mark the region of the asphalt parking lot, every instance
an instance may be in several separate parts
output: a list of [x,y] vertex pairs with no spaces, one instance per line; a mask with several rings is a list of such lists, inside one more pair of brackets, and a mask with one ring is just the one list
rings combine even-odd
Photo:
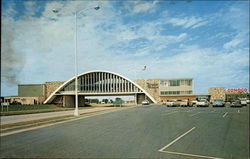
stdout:
[[178,159],[207,158],[214,159],[218,158],[231,159],[249,159],[249,106],[239,108],[223,107],[168,107],[161,105],[147,105],[145,106],[136,106],[121,111],[113,112],[65,123],[34,130],[1,137],[1,158],[17,157],[26,158],[165,158]]

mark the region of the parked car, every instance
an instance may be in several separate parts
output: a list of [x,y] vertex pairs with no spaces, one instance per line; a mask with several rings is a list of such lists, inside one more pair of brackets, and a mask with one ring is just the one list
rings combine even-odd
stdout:
[[242,106],[246,106],[247,105],[247,101],[245,100],[240,100]]
[[149,105],[149,101],[148,100],[144,100],[143,102],[142,100],[142,105]]
[[224,107],[225,106],[225,102],[221,99],[214,99],[213,103],[212,101],[212,106],[215,107]]
[[232,102],[230,106],[233,107],[242,107],[241,102],[240,100],[236,100]]
[[178,103],[180,103],[180,106],[185,107],[187,107],[189,104],[187,99],[180,99],[182,100],[177,100]]
[[12,101],[14,102],[10,103],[10,105],[21,105],[21,103],[16,101]]
[[246,100],[247,104],[250,104],[250,100],[248,99]]
[[209,102],[205,99],[202,99],[198,101],[197,100],[196,105],[198,107],[205,107],[209,106]]
[[168,100],[163,102],[163,104],[169,107],[180,106],[180,103],[176,102],[178,101],[174,99],[172,100]]
[[195,100],[193,100],[190,102],[190,106],[192,106],[197,105],[195,104],[199,101]]

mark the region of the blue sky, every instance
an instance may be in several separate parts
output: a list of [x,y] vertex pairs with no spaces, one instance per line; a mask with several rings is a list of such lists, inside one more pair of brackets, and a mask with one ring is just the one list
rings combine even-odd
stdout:
[[[78,72],[80,73],[92,70],[106,70],[118,73],[131,79],[140,78],[194,78],[194,93],[207,93],[208,87],[243,88],[249,88],[249,1],[162,1],[156,0],[144,1],[63,1],[43,0],[39,1],[11,0],[2,0],[2,27],[1,90],[2,96],[17,95],[17,84],[42,83],[49,81],[65,81],[74,76],[74,12],[100,5],[101,9],[97,11],[90,9],[78,17]],[[53,13],[51,9],[59,9],[58,14]],[[146,65],[146,71],[141,70]]]

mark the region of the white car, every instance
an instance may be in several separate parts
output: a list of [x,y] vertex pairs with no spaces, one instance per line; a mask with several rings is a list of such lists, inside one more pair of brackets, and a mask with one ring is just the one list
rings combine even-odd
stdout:
[[174,99],[172,100],[168,100],[163,102],[163,104],[169,107],[180,106],[180,104],[181,103],[177,102],[178,101]]
[[248,99],[246,101],[248,105],[250,102],[250,100]]
[[149,101],[148,100],[144,100],[143,102],[142,100],[142,105],[149,105]]
[[180,99],[182,100],[177,100],[178,103],[180,103],[180,106],[185,107],[189,106],[188,105],[188,99]]
[[196,101],[196,106],[199,107],[204,107],[209,106],[209,102],[205,99],[203,99],[199,100],[197,103]]
[[241,100],[241,104],[242,106],[246,106],[247,105],[247,101],[245,100]]

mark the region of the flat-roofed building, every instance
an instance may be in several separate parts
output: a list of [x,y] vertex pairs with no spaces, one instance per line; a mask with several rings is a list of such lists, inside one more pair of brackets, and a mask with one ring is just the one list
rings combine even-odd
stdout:
[[50,82],[46,82],[42,84],[18,84],[18,96],[15,96],[3,97],[3,102],[10,103],[14,102],[18,102],[22,104],[42,104],[49,95],[56,89],[65,82],[61,81],[52,81]]
[[135,80],[135,82],[148,92],[151,96],[153,96],[155,100],[159,103],[167,99],[172,99],[172,97],[177,96],[181,99],[188,98],[188,97],[193,99],[195,95],[193,95],[193,79],[191,78],[179,78],[177,79],[139,79]]

